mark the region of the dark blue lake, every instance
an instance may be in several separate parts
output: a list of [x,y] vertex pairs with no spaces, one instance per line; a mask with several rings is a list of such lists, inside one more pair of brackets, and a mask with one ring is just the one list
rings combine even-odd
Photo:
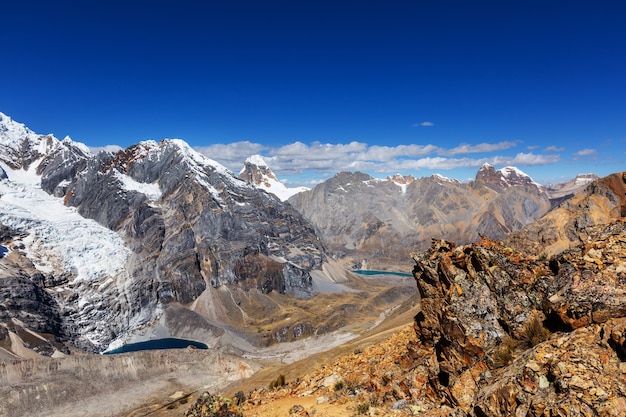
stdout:
[[105,354],[115,354],[145,350],[164,349],[183,349],[192,346],[199,349],[208,349],[207,345],[200,342],[190,340],[175,338],[165,338],[161,339],[158,339],[141,342],[127,344],[113,350],[105,352]]
[[352,270],[353,273],[355,273],[363,275],[390,275],[408,277],[413,277],[413,275],[408,273],[395,272],[389,271],[365,270]]

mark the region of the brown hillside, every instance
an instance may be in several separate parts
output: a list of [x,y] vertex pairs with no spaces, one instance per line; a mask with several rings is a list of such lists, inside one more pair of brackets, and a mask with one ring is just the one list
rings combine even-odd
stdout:
[[626,172],[613,174],[593,182],[582,191],[553,210],[540,219],[521,230],[513,233],[506,239],[507,245],[527,253],[542,253],[546,255],[552,255],[585,242],[589,236],[587,228],[591,226],[601,225],[626,216]]

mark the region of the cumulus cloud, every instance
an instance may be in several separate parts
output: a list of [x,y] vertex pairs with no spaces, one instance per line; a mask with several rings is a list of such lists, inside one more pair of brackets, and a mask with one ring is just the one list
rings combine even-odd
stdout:
[[384,161],[382,162],[390,161],[396,158],[403,157],[411,157],[427,155],[441,150],[438,146],[430,145],[400,145],[392,147],[375,145],[368,148],[357,157],[362,160]]
[[241,141],[227,144],[217,144],[201,147],[194,147],[194,150],[204,155],[221,163],[231,169],[236,170],[240,169],[243,165],[245,159],[252,155],[259,154],[268,148],[266,146],[248,141]]
[[522,165],[526,166],[539,165],[544,165],[556,163],[560,161],[560,155],[539,155],[532,153],[519,153],[512,157],[506,157],[498,156],[491,158],[491,162],[488,162],[494,165]]
[[551,146],[549,146],[544,149],[545,152],[561,152],[565,150],[566,149],[562,147],[558,147],[553,145]]
[[[223,164],[236,173],[241,169],[246,158],[254,154],[260,154],[280,179],[290,178],[288,183],[311,186],[338,172],[345,171],[356,171],[384,173],[427,170],[475,169],[486,163],[496,166],[514,165],[521,166],[554,164],[561,159],[558,154],[519,153],[507,156],[506,151],[518,145],[516,141],[503,141],[495,143],[463,144],[450,148],[445,148],[431,144],[406,144],[394,146],[372,145],[357,141],[347,143],[295,142],[275,147],[269,147],[247,141],[228,144],[218,144],[194,149]],[[476,157],[467,157],[470,153]]]
[[410,170],[433,169],[431,170],[446,170],[458,168],[476,167],[482,165],[482,160],[467,158],[457,158],[435,157],[426,157],[418,159],[401,161],[400,166],[401,169]]
[[517,142],[513,141],[502,141],[497,143],[482,143],[474,145],[462,144],[454,148],[447,150],[443,151],[442,154],[447,155],[467,154],[472,153],[482,153],[499,151],[508,149],[517,146]]
[[595,149],[587,148],[580,150],[574,154],[576,155],[574,156],[595,156],[597,152]]

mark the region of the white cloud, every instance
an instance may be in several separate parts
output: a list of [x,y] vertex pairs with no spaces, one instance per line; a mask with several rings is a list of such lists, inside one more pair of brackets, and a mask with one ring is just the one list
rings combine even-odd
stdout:
[[544,149],[545,152],[561,152],[565,150],[566,149],[562,147],[558,147],[553,145],[551,146],[549,146]]
[[237,172],[243,165],[245,159],[252,155],[259,154],[268,147],[260,144],[247,141],[242,141],[226,144],[217,144],[201,147],[194,147],[194,150],[204,155],[221,163],[231,169]]
[[506,157],[498,156],[491,158],[491,165],[509,165],[516,166],[520,165],[524,166],[539,165],[546,165],[556,163],[560,161],[560,155],[539,155],[531,153],[519,153],[513,157]]
[[492,152],[504,150],[517,146],[517,142],[511,141],[504,141],[496,143],[482,143],[474,145],[462,144],[456,147],[442,152],[442,154],[447,155],[452,155],[473,153],[477,153]]
[[[296,142],[276,147],[269,147],[247,141],[229,144],[220,144],[204,147],[195,147],[194,149],[223,164],[234,172],[239,172],[246,158],[254,154],[260,154],[280,179],[288,179],[290,184],[306,185],[310,186],[341,171],[353,171],[374,172],[387,174],[400,172],[411,173],[422,170],[446,170],[478,168],[486,162],[496,166],[512,165],[517,166],[542,165],[552,164],[560,161],[560,156],[555,154],[518,153],[512,157],[504,152],[516,146],[519,142],[503,141],[495,143],[463,144],[448,149],[433,145],[406,144],[395,146],[369,145],[362,142],[354,141],[346,144],[314,142],[310,143]],[[468,154],[475,154],[475,158],[463,157]]]
[[434,126],[434,123],[429,121],[424,121],[420,123],[414,123],[410,126],[413,127],[430,127]]
[[577,151],[574,155],[579,156],[592,156],[596,155],[597,151],[594,149],[588,148]]
[[390,161],[396,158],[403,157],[411,157],[427,155],[441,150],[438,146],[430,145],[399,145],[394,147],[374,145],[370,147],[364,152],[359,155],[359,159],[365,160],[386,161]]
[[457,158],[435,157],[427,157],[414,160],[405,160],[400,163],[399,168],[407,170],[419,170],[423,169],[440,170],[446,170],[458,168],[476,167],[481,166],[484,160],[480,160],[468,158]]

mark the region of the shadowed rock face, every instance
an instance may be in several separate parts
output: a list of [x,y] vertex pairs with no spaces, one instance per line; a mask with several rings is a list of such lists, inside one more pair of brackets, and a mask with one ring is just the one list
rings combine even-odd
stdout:
[[590,237],[585,245],[578,246],[551,259],[523,255],[486,238],[478,244],[457,247],[446,241],[434,241],[429,251],[412,255],[416,263],[414,274],[422,300],[420,310],[415,319],[415,330],[419,340],[410,349],[415,362],[409,377],[415,400],[434,415],[485,416],[531,415],[623,415],[626,411],[626,385],[622,377],[626,318],[626,223],[621,221],[587,231]]

